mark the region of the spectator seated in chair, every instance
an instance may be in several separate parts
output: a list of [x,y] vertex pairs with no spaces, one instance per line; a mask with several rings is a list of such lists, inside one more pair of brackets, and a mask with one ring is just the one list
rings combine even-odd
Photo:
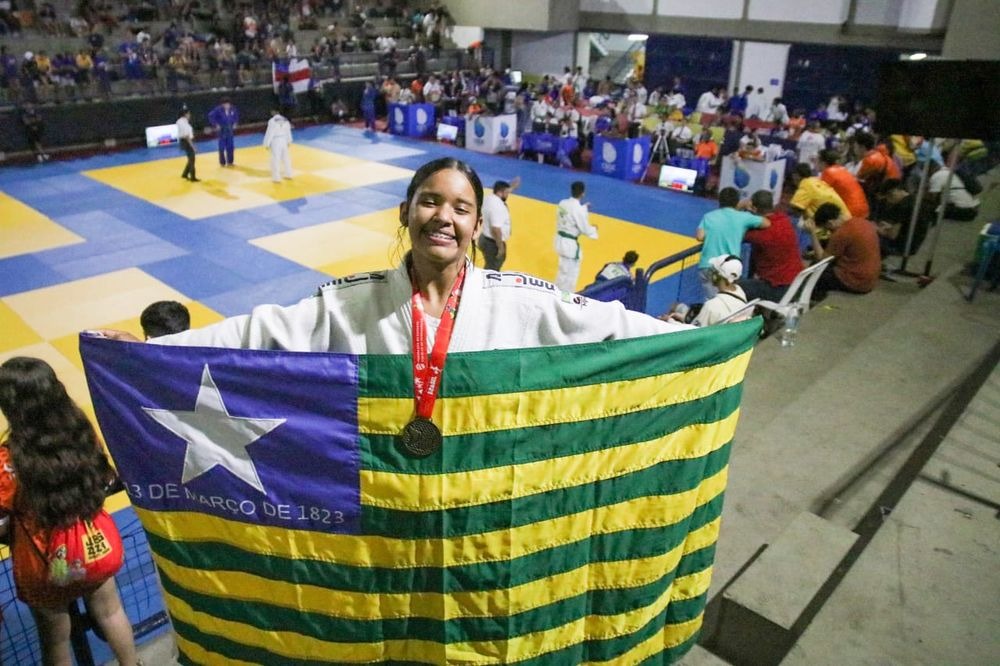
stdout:
[[[717,290],[717,294],[705,302],[691,323],[697,326],[709,326],[723,321],[747,305],[747,297],[743,290],[737,283],[743,272],[743,264],[739,257],[732,255],[721,255],[709,260],[712,282]],[[669,314],[661,315],[660,319],[671,319],[683,321],[685,317],[680,314],[688,309],[675,307]],[[728,321],[740,321],[750,318],[753,314],[751,309],[747,309],[746,314]]]
[[[950,179],[948,202],[944,210],[944,219],[956,221],[973,221],[979,214],[980,200],[968,188],[964,178],[972,178],[974,182],[969,184],[975,189],[982,190],[974,176],[965,176],[957,169]],[[940,209],[942,194],[949,179],[950,172],[948,168],[932,162],[930,167],[931,173],[928,183],[928,191],[929,199],[936,210]]]
[[745,234],[745,241],[751,244],[751,277],[739,282],[749,300],[757,298],[778,302],[804,266],[801,256],[798,235],[788,215],[783,212],[774,210],[772,193],[768,190],[761,190],[754,193],[751,199],[750,211],[763,216],[770,222],[770,227],[749,230]]
[[[866,219],[850,217],[835,204],[825,203],[818,208],[812,220],[805,220],[805,228],[811,233],[813,249],[817,261],[829,256],[835,257],[833,267],[823,272],[814,292],[816,300],[821,300],[831,289],[850,293],[863,294],[871,292],[878,283],[881,272],[881,259],[878,236],[875,225]],[[817,235],[818,229],[827,229],[830,233],[829,242],[823,247]]]

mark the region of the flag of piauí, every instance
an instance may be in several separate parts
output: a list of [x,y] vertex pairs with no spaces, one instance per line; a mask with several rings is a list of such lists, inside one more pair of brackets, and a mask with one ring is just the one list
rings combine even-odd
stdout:
[[415,664],[657,664],[673,662],[692,646],[702,624],[744,374],[760,325],[754,321],[644,338],[594,344],[449,355],[433,417],[444,433],[443,447],[426,458],[411,458],[398,443],[398,434],[414,414],[411,357],[172,347],[82,337],[81,348],[99,424],[151,544],[183,664],[265,664],[398,663]]

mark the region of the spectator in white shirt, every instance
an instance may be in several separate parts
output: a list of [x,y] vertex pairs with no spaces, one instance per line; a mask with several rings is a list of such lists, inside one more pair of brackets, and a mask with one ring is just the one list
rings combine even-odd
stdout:
[[[969,192],[962,180],[958,174],[951,174],[948,168],[932,162],[931,167],[932,173],[928,182],[928,192],[931,197],[938,205],[935,209],[939,211],[943,192],[947,185],[948,191],[948,199],[944,212],[945,219],[960,221],[972,221],[978,216],[981,201]],[[951,183],[947,184],[950,177]]]
[[765,119],[770,122],[783,126],[787,124],[789,120],[787,108],[781,97],[775,97]]
[[696,107],[696,111],[705,114],[716,114],[723,102],[721,94],[723,90],[719,87],[714,88],[705,92],[700,97]]
[[665,106],[671,109],[683,110],[686,105],[686,99],[682,92],[678,89],[674,89],[666,98],[664,101]]
[[547,132],[549,129],[549,125],[554,117],[554,110],[546,96],[542,95],[533,103],[531,110],[532,128],[533,132]]
[[798,140],[798,158],[799,162],[808,164],[815,169],[819,152],[825,149],[826,139],[819,122],[814,121],[808,127],[800,136]]
[[574,106],[565,104],[556,109],[555,118],[559,122],[560,132],[560,136],[567,137],[578,138],[579,122],[581,117],[579,112]]
[[763,87],[759,87],[756,92],[749,97],[746,117],[762,119],[768,114],[769,107],[765,98],[765,93]]

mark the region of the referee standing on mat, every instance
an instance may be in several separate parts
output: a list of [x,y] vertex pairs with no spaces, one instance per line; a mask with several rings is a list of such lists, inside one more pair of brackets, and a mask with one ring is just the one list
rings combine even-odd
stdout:
[[184,107],[176,123],[177,127],[179,143],[186,155],[187,161],[181,177],[194,182],[200,182],[195,173],[195,150],[193,144],[193,129],[190,123],[190,110]]

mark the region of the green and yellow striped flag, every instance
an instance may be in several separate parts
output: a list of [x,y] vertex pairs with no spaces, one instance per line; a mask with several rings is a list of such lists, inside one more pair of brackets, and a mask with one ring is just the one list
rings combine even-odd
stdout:
[[413,415],[411,359],[407,356],[357,356],[164,347],[84,339],[82,348],[98,418],[155,554],[183,664],[314,664],[383,662],[415,664],[668,664],[691,648],[702,625],[743,378],[759,328],[757,320],[659,336],[596,344],[449,355],[434,419],[445,435],[443,448],[425,459],[408,457],[395,437]]

